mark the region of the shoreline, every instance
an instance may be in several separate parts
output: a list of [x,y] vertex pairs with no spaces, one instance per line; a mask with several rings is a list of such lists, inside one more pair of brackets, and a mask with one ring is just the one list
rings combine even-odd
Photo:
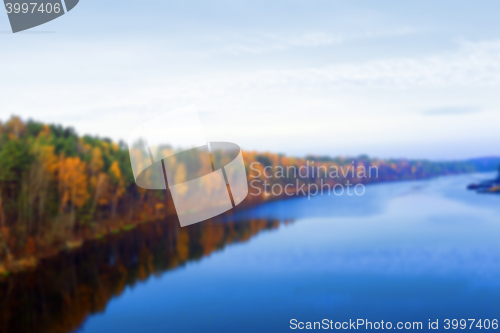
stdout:
[[[108,225],[93,232],[89,230],[82,238],[67,240],[57,248],[53,248],[48,251],[45,251],[37,255],[26,256],[15,259],[11,258],[7,265],[4,263],[0,263],[0,282],[10,276],[29,270],[36,270],[41,261],[54,258],[61,255],[65,251],[72,251],[80,249],[85,243],[100,240],[105,240],[111,236],[132,231],[140,225],[145,224],[156,223],[170,219],[174,219],[173,223],[179,223],[176,214],[165,214],[156,218],[131,221],[126,221],[122,219],[117,219],[113,226]],[[269,196],[254,197],[262,200],[251,200],[246,204],[241,205],[229,212],[229,216],[236,212],[253,208],[266,203],[270,202],[295,198],[308,197],[301,195],[288,196],[284,194],[280,196],[267,195]],[[383,180],[365,183],[362,185],[371,185],[385,183],[426,180],[440,177],[461,175],[473,173],[454,173],[410,179],[401,179]],[[218,218],[226,214],[224,213],[214,218]],[[104,224],[110,221],[100,221]]]

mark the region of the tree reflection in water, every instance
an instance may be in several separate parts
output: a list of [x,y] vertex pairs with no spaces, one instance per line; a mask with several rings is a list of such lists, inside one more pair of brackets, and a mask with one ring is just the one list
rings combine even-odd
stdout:
[[111,298],[118,296],[129,286],[133,287],[137,283],[145,280],[153,274],[157,275],[181,266],[190,261],[198,260],[232,243],[245,242],[262,231],[279,228],[280,221],[275,220],[256,219],[238,222],[211,220],[180,229],[178,222],[173,220],[142,224],[131,231],[113,235],[105,239],[84,244],[82,248],[75,251],[63,253],[57,257],[43,262],[36,270],[15,275],[0,282],[0,332],[48,332],[52,333],[70,332],[78,328],[90,314],[104,311]]

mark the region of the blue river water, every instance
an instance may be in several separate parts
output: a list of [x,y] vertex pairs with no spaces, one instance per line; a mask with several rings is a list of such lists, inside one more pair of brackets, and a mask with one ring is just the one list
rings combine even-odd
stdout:
[[[290,323],[326,322],[332,325],[361,319],[372,323],[389,322],[395,330],[397,323],[422,323],[422,329],[408,331],[428,331],[429,321],[437,323],[437,331],[453,331],[452,326],[446,330],[447,320],[475,319],[474,326],[469,330],[470,320],[465,331],[472,332],[493,331],[494,321],[500,319],[500,196],[479,194],[465,189],[466,185],[481,179],[493,178],[494,174],[476,174],[436,178],[431,180],[377,184],[367,186],[364,196],[318,196],[310,199],[299,198],[269,203],[235,215],[234,219],[260,218],[287,221],[274,230],[263,232],[246,242],[231,245],[198,261],[193,261],[181,268],[148,278],[145,282],[127,288],[121,296],[111,300],[103,313],[92,315],[78,331],[87,332],[280,332],[299,331]],[[475,327],[480,319],[482,328]]]

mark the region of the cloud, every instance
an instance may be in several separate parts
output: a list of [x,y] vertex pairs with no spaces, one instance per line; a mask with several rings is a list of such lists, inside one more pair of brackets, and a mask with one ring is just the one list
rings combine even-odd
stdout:
[[475,106],[444,106],[446,107],[442,107],[430,109],[423,112],[424,115],[432,116],[447,115],[459,115],[475,113],[480,112],[483,110],[481,107]]
[[[208,53],[215,54],[226,54],[235,56],[245,54],[262,54],[279,51],[287,50],[293,48],[306,48],[326,46],[337,45],[347,41],[406,35],[418,32],[411,28],[403,28],[389,31],[368,31],[363,33],[337,34],[321,31],[296,34],[288,34],[286,35],[274,33],[238,35],[226,35],[212,40],[222,44],[210,49]],[[230,42],[233,38],[237,42]]]
[[411,58],[399,58],[376,60],[354,63],[334,64],[318,68],[303,69],[283,71],[269,71],[263,74],[267,77],[275,77],[275,82],[294,81],[300,81],[310,84],[317,84],[321,83],[331,86],[374,86],[385,87],[389,86],[400,88],[411,86],[429,86],[468,85],[477,84],[484,85],[500,83],[500,40],[490,42],[472,43],[462,44],[456,52],[445,52],[430,56]]
[[[370,60],[336,63],[320,66],[284,69],[268,69],[257,71],[245,71],[232,75],[228,73],[220,73],[215,80],[212,76],[207,80],[196,81],[199,84],[206,84],[208,89],[220,90],[217,84],[245,89],[259,87],[263,89],[275,88],[292,90],[299,89],[312,89],[316,91],[326,91],[337,88],[378,88],[403,89],[411,87],[490,86],[500,85],[500,39],[486,42],[461,42],[456,50],[437,53],[432,55],[416,57],[398,57],[375,60]],[[294,39],[280,39],[281,42],[273,46],[276,49],[290,47],[294,45],[324,45],[334,41],[334,37],[310,35]],[[234,54],[244,52],[262,53],[271,49],[261,46],[253,48],[243,45],[235,45],[225,50]],[[203,93],[208,93],[204,88]],[[338,41],[343,40],[339,37]]]
[[[394,91],[421,87],[428,89],[439,87],[449,89],[458,86],[476,88],[483,86],[496,87],[500,82],[500,40],[490,42],[462,43],[456,52],[444,52],[430,56],[338,63],[315,67],[282,69],[224,71],[215,69],[185,75],[181,73],[166,75],[164,71],[152,67],[163,54],[161,49],[150,47],[141,53],[125,45],[107,47],[101,45],[98,53],[87,52],[89,60],[84,67],[76,68],[60,59],[72,59],[84,50],[76,46],[63,50],[60,57],[51,57],[40,54],[38,62],[52,65],[33,68],[46,81],[25,81],[29,78],[25,71],[19,78],[15,76],[22,68],[10,65],[12,59],[5,59],[1,66],[11,79],[8,85],[4,83],[4,111],[11,107],[8,113],[31,109],[54,113],[66,113],[67,99],[78,104],[75,113],[99,109],[99,113],[105,110],[139,108],[160,108],[164,105],[192,103],[215,105],[237,103],[231,107],[241,106],[242,101],[273,96],[289,96],[290,101],[296,99],[298,94],[304,98],[315,95],[314,100],[319,98],[328,99],[331,92],[351,88],[374,92],[381,89]],[[476,102],[465,104],[466,106],[448,106],[443,109],[429,109],[425,114],[455,114],[472,112]],[[329,41],[327,36],[302,37],[287,41],[288,45],[325,43]],[[56,68],[56,63],[63,69],[71,68],[71,72],[63,71],[54,72],[51,68]],[[445,105],[450,102],[437,100],[433,102]],[[36,92],[28,95],[25,91]],[[145,62],[143,54],[148,54]],[[116,75],[117,71],[124,74]]]
[[266,34],[259,36],[255,36],[251,37],[247,36],[237,36],[238,42],[234,43],[228,42],[227,45],[220,46],[213,48],[208,52],[212,53],[225,53],[231,55],[239,55],[247,53],[252,54],[262,54],[270,52],[286,50],[293,47],[313,47],[337,44],[341,43],[343,39],[339,36],[322,32],[315,32],[289,36],[283,36],[276,34]]
[[[480,42],[461,42],[454,51],[442,51],[423,56],[397,57],[376,60],[362,59],[317,66],[312,63],[308,66],[287,65],[286,58],[278,69],[272,62],[249,66],[245,61],[254,61],[251,57],[237,62],[238,67],[219,65],[209,61],[191,69],[192,60],[170,55],[169,48],[154,40],[147,40],[139,48],[137,43],[68,43],[58,49],[58,57],[47,51],[38,53],[36,62],[30,62],[30,51],[0,55],[0,69],[5,76],[0,117],[4,120],[14,113],[46,121],[75,125],[80,133],[95,133],[120,139],[142,116],[151,117],[161,112],[193,104],[204,110],[215,110],[209,121],[218,125],[217,130],[244,147],[284,151],[317,152],[335,154],[341,149],[349,153],[365,152],[386,156],[397,150],[401,156],[412,157],[411,152],[421,148],[418,156],[427,156],[429,142],[442,142],[442,148],[433,146],[437,153],[448,156],[476,155],[481,148],[488,154],[494,153],[493,138],[498,138],[497,129],[499,100],[494,95],[500,83],[500,40]],[[287,40],[286,45],[327,43],[329,38],[315,36]],[[450,121],[444,117],[435,117],[431,123],[425,114],[465,114]],[[75,66],[72,60],[85,53],[87,61]],[[358,136],[353,136],[353,127],[337,124],[354,124]],[[472,111],[479,113],[470,118]],[[223,63],[227,58],[218,57]]]

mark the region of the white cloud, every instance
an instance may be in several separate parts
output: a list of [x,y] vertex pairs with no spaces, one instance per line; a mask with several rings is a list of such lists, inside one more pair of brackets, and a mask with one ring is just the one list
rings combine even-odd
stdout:
[[234,36],[233,38],[237,40],[237,42],[227,42],[228,37],[223,38],[222,45],[210,49],[208,53],[215,54],[220,54],[239,55],[247,53],[250,54],[262,54],[277,51],[281,51],[296,47],[313,47],[337,44],[341,43],[343,39],[339,36],[322,32],[315,32],[288,36],[284,36],[277,34],[263,34],[259,36]]
[[408,86],[438,86],[461,85],[488,85],[500,83],[500,41],[491,41],[493,42],[471,43],[464,44],[455,52],[449,52],[418,58],[397,58],[354,63],[334,64],[318,68],[283,70],[276,71],[272,70],[264,71],[250,75],[247,79],[251,81],[257,81],[274,84],[299,83],[310,85],[316,85],[320,84],[324,87],[369,86],[402,88]]
[[[267,149],[295,154],[311,152],[335,155],[339,151],[355,154],[363,152],[386,156],[425,156],[425,147],[434,142],[435,155],[440,157],[453,151],[454,156],[472,155],[477,148],[500,138],[495,126],[499,121],[500,100],[496,97],[500,82],[500,40],[479,42],[461,42],[456,50],[418,57],[403,57],[335,63],[326,66],[252,71],[245,66],[232,71],[209,68],[187,74],[172,72],[176,64],[158,43],[145,43],[142,49],[134,45],[119,44],[111,45],[99,44],[99,50],[87,50],[89,45],[71,45],[59,50],[58,58],[54,58],[52,52],[40,53],[35,61],[25,61],[22,81],[16,74],[22,68],[9,66],[14,56],[0,55],[0,65],[9,78],[2,84],[2,105],[0,120],[13,113],[51,122],[58,122],[76,126],[79,132],[123,138],[140,118],[152,116],[177,107],[196,104],[200,109],[214,111],[208,121],[217,135],[242,144],[246,148]],[[444,117],[424,117],[422,111],[450,105],[459,108],[475,105],[485,112],[463,115],[450,121]],[[331,41],[327,35],[305,36],[299,38],[279,40],[284,45],[317,45]],[[72,59],[79,53],[87,54],[87,62],[73,64]],[[453,146],[466,147],[466,142],[470,147],[462,152],[449,148]],[[28,53],[19,59],[28,60]],[[34,82],[29,77],[38,77]]]
[[341,44],[346,41],[380,38],[381,37],[390,37],[407,35],[416,33],[417,30],[410,28],[403,28],[389,31],[367,31],[363,33],[342,34],[320,31],[303,33],[289,34],[272,33],[232,34],[221,36],[217,38],[209,38],[212,42],[216,42],[217,46],[209,48],[209,54],[226,54],[236,56],[247,54],[264,54],[272,52],[288,50],[294,48],[306,48],[337,45]]

